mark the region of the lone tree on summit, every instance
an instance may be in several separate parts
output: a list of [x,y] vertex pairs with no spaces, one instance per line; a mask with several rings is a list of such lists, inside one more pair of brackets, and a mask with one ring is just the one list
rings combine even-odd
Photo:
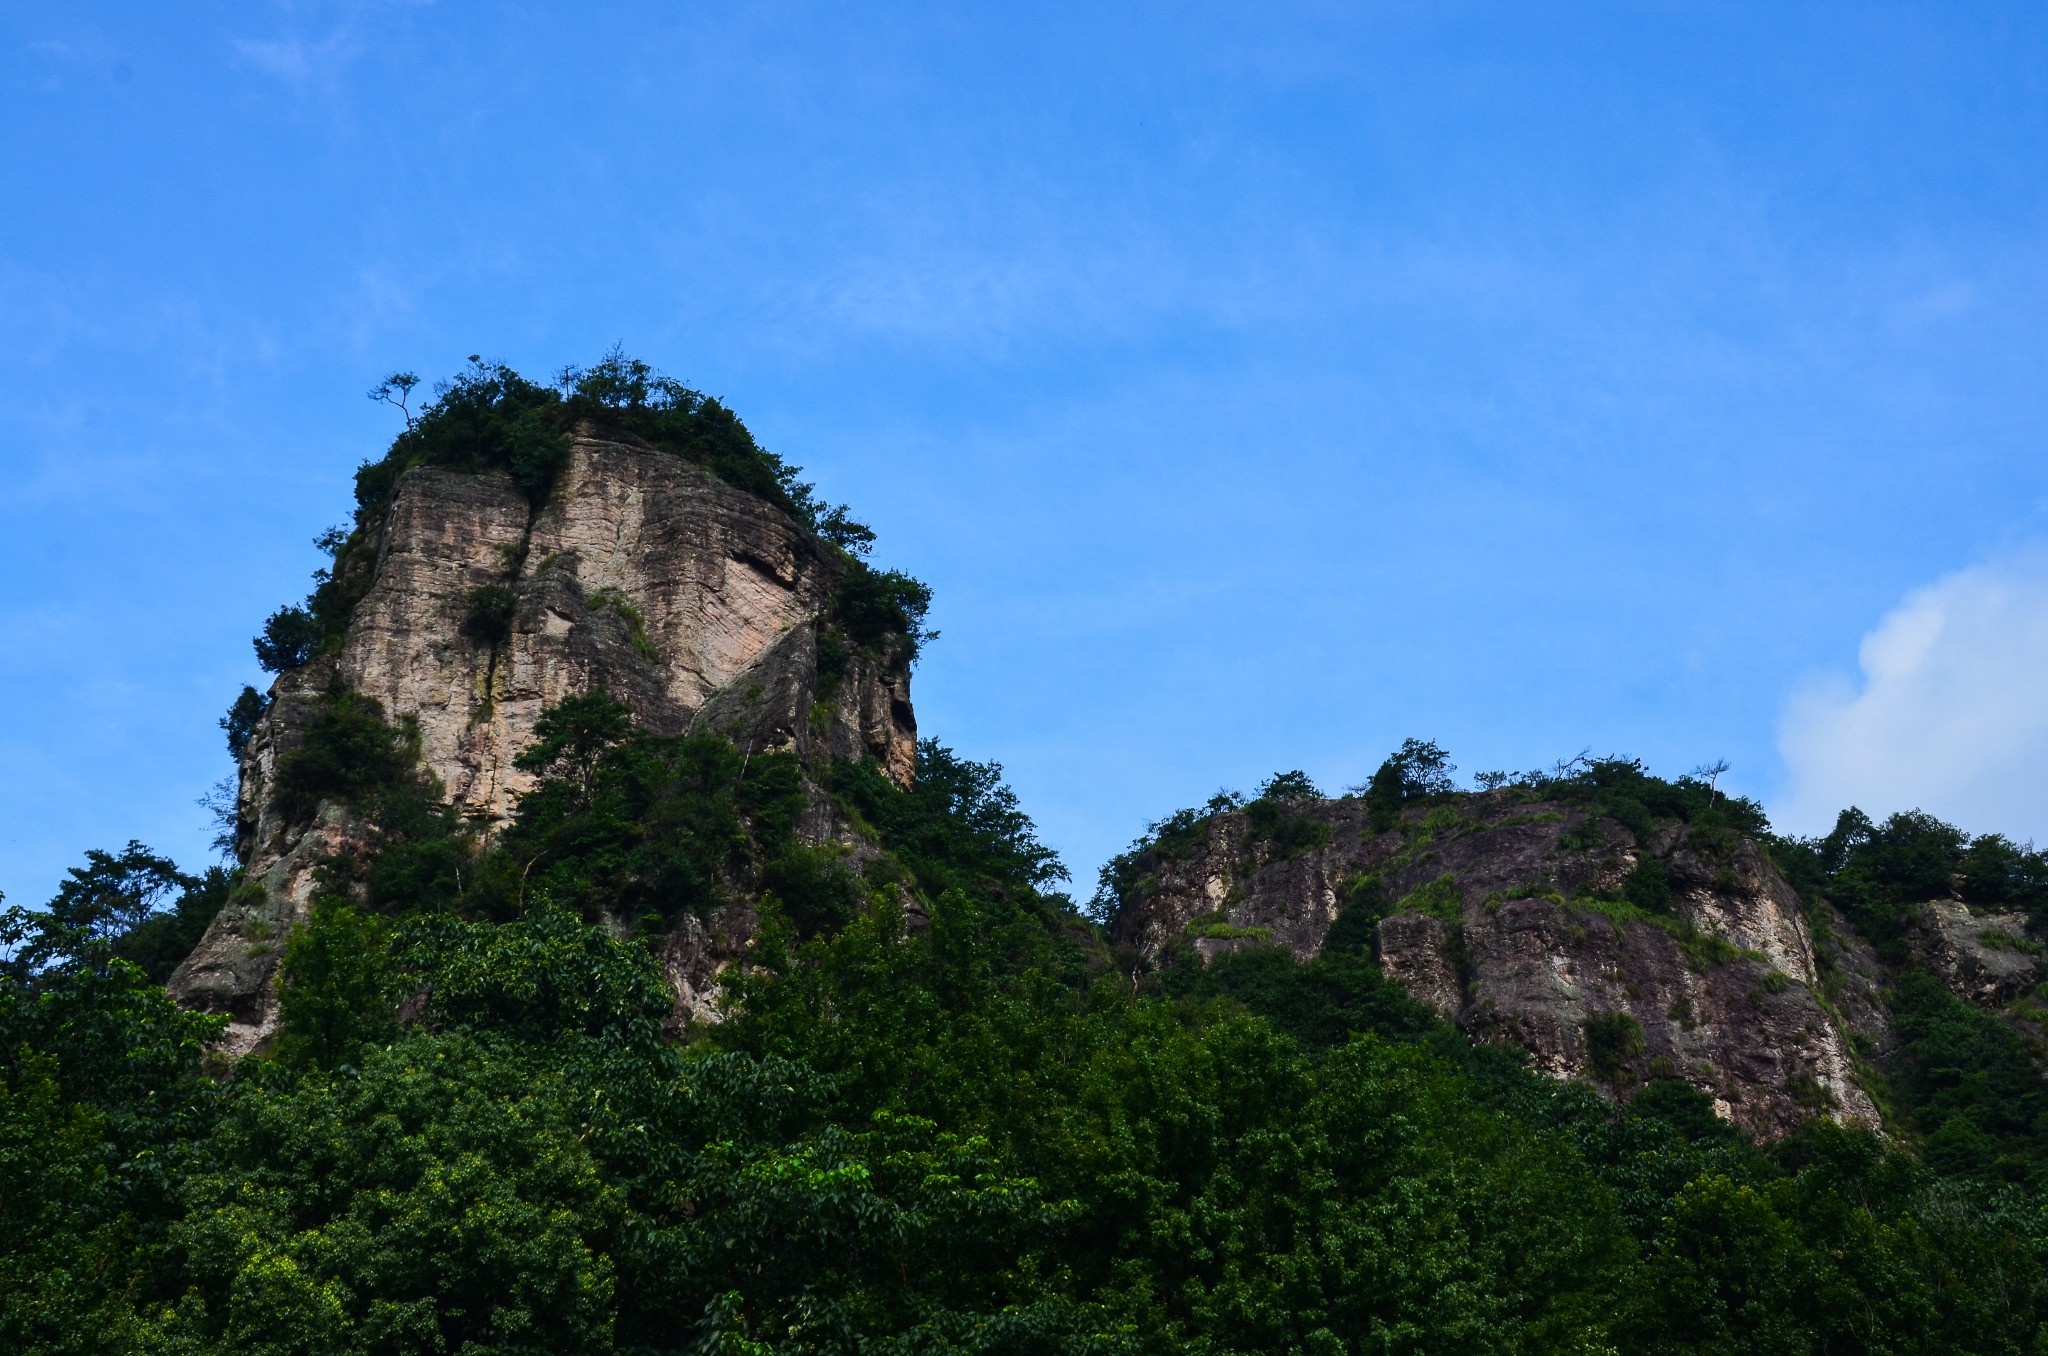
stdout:
[[399,371],[391,374],[365,394],[371,400],[392,405],[400,410],[409,431],[415,427],[415,418],[409,408],[409,394],[420,382],[419,376],[413,372]]

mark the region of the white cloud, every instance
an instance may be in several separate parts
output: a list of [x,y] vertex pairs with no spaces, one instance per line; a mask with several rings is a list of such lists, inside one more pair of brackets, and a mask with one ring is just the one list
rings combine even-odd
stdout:
[[1781,830],[1824,833],[1840,809],[1854,803],[1876,817],[1901,809],[1923,808],[1971,832],[2002,832],[2019,839],[2048,837],[2048,549],[2038,548],[1955,573],[1908,594],[1861,642],[1861,688],[1840,679],[1816,684],[1787,703],[1778,743],[1792,778],[1789,793],[1772,811]]

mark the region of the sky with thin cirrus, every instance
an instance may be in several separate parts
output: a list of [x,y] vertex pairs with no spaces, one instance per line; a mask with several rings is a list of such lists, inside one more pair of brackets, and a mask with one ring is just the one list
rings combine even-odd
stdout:
[[319,531],[347,515],[352,472],[397,426],[363,391],[393,368],[444,377],[478,352],[540,377],[622,345],[739,410],[760,438],[879,531],[878,560],[929,580],[940,632],[915,678],[920,728],[970,757],[998,760],[1087,895],[1097,866],[1163,813],[1297,766],[1329,789],[1361,781],[1407,735],[1443,743],[1465,775],[1619,751],[1672,775],[1717,760],[1790,831],[1823,832],[1840,806],[1931,809],[1976,830],[2048,836],[2048,484],[2048,10],[2021,4],[538,5],[26,3],[0,13],[0,345],[0,891],[38,903],[85,850],[138,839],[199,866],[213,830],[197,799],[231,770],[215,720],[255,669],[248,639],[270,610],[305,593]]

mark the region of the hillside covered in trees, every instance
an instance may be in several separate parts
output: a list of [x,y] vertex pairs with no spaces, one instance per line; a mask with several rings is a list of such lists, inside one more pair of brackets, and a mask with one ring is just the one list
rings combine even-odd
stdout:
[[[0,940],[0,1348],[25,1352],[303,1353],[1230,1352],[2025,1352],[2048,1341],[2048,1114],[2032,972],[2048,868],[2031,850],[1908,814],[1794,841],[1707,783],[1605,759],[1459,789],[1440,749],[1410,741],[1365,788],[1326,798],[1296,772],[1155,824],[1082,907],[997,768],[912,736],[907,687],[929,593],[865,562],[873,534],[805,489],[722,409],[619,356],[544,388],[486,364],[451,385],[359,479],[359,511],[307,605],[274,616],[257,645],[279,680],[223,721],[244,776],[223,865],[190,873],[140,845],[89,854],[48,907],[6,909]],[[1676,1010],[1643,974],[1588,978],[1553,1067],[1486,987],[1488,936],[1513,933],[1658,948],[1687,986],[1767,1016],[1798,998],[1846,1053],[1844,1093],[1765,1079],[1773,1122],[1734,1119],[1684,1041],[1735,1016]],[[685,598],[582,528],[619,475],[678,508],[653,537],[714,517]],[[416,646],[479,694],[456,719],[393,684],[392,646]],[[1812,973],[1724,908],[1772,900]],[[1938,906],[1978,919],[1970,958],[1941,950]],[[1406,959],[1427,953],[1458,992],[1420,988]],[[442,531],[458,512],[503,538]],[[755,635],[732,656],[701,639]]]

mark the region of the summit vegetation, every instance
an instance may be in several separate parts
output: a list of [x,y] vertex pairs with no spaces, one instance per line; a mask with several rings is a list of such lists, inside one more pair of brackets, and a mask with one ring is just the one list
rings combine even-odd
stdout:
[[[369,394],[403,409],[406,425],[383,455],[356,472],[354,520],[325,532],[315,542],[332,560],[317,572],[306,602],[273,612],[253,644],[259,664],[269,672],[282,672],[338,649],[355,607],[373,581],[378,534],[406,473],[420,466],[507,476],[538,513],[570,460],[570,436],[581,428],[597,436],[634,440],[690,463],[786,512],[840,562],[835,618],[841,642],[872,650],[887,636],[897,638],[910,658],[930,635],[924,623],[932,597],[928,586],[902,572],[876,569],[866,562],[875,534],[842,507],[823,503],[795,467],[759,444],[737,415],[720,402],[654,371],[647,363],[614,349],[589,367],[565,367],[551,384],[535,383],[503,364],[472,357],[468,370],[436,385],[434,398],[415,414],[405,403],[420,380],[411,373],[396,373]],[[260,713],[261,696],[251,687],[223,721],[232,742]],[[479,599],[478,628],[492,630],[491,600]]]

